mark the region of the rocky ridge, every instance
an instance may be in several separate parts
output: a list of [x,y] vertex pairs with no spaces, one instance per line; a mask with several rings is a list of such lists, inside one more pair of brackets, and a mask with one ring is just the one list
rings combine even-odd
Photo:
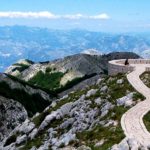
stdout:
[[[119,75],[114,77],[108,77],[99,79],[96,84],[81,91],[73,92],[55,101],[41,113],[36,115],[30,119],[29,118],[22,124],[15,128],[10,134],[10,135],[1,142],[0,147],[2,149],[7,150],[9,149],[14,150],[18,149],[23,150],[36,149],[40,150],[57,149],[67,149],[68,146],[73,149],[83,149],[83,147],[86,149],[105,149],[119,147],[119,145],[113,146],[114,144],[118,143],[125,138],[122,130],[120,124],[120,119],[123,113],[144,98],[134,90],[129,84],[125,76]],[[118,91],[118,94],[115,93]]]
[[[4,72],[6,73],[15,76],[25,81],[30,82],[36,85],[43,86],[39,80],[43,80],[39,78],[43,78],[40,76],[48,76],[50,79],[52,75],[57,76],[59,72],[60,76],[52,81],[57,80],[58,84],[57,83],[57,88],[59,88],[62,86],[64,86],[69,82],[73,81],[77,79],[82,79],[90,77],[99,74],[107,74],[108,68],[108,61],[113,59],[134,58],[139,58],[139,56],[133,53],[127,52],[116,52],[105,55],[98,55],[78,54],[74,55],[65,57],[65,58],[52,61],[42,62],[38,63],[30,62],[27,60],[22,60],[11,66]],[[47,79],[46,77],[45,80]]]

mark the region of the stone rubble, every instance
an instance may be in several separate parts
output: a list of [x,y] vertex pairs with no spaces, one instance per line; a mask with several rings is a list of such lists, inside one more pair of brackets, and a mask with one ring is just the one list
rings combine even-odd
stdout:
[[129,94],[123,97],[116,100],[117,102],[117,106],[123,106],[127,107],[128,106],[133,106],[131,105],[135,104],[133,100],[133,94],[135,93],[129,93]]

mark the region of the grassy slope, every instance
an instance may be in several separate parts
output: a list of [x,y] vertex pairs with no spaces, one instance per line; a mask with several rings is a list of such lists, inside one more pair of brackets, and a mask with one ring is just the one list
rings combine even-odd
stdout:
[[51,90],[53,90],[60,87],[60,81],[64,74],[61,72],[47,73],[49,72],[44,73],[41,71],[39,71],[30,81],[29,79],[29,83],[34,84],[32,85],[37,85],[44,88]]
[[82,81],[92,77],[96,75],[97,74],[86,75],[83,77],[78,77],[72,80],[73,81],[68,81],[65,86],[61,86],[60,83],[61,79],[65,74],[66,73],[58,72],[50,72],[54,70],[50,68],[47,68],[45,73],[44,73],[41,71],[40,71],[31,79],[30,79],[28,83],[29,83],[36,86],[41,87],[48,90],[53,91],[55,93],[59,93],[73,87],[75,85],[81,82]]
[[144,123],[148,131],[150,132],[150,110],[143,118]]

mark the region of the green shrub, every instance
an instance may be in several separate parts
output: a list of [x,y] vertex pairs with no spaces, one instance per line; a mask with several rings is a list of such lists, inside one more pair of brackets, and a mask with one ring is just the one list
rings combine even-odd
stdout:
[[137,99],[144,100],[145,98],[145,97],[139,93],[134,93],[133,96],[133,100],[135,101],[139,100]]
[[148,131],[150,132],[150,110],[143,118],[144,123]]
[[41,87],[51,90],[53,90],[60,87],[60,81],[64,74],[64,73],[61,72],[47,73],[48,72],[44,73],[41,71],[39,71],[33,78],[29,80],[29,83],[40,86]]
[[33,121],[36,126],[36,127],[40,127],[39,126],[45,118],[49,113],[48,111],[44,112],[43,112],[38,115],[39,116],[34,117],[32,121]]
[[46,73],[50,73],[52,70],[52,68],[48,67],[46,69]]
[[[82,142],[85,141],[86,141],[86,145],[90,146],[93,150],[105,150],[109,148],[115,144],[118,143],[125,137],[123,132],[121,128],[122,127],[115,127],[117,128],[113,129],[113,131],[111,127],[105,127],[98,125],[100,126],[97,126],[91,130],[89,131],[85,131],[78,133],[77,134],[77,138],[80,139],[80,145],[82,145]],[[101,139],[106,139],[106,143],[105,141],[104,144],[99,147],[94,147],[95,143],[95,139],[97,141],[103,140]]]

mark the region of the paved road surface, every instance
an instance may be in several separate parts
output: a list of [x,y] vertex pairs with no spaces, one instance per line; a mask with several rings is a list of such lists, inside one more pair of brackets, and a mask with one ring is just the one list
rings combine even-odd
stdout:
[[143,145],[147,146],[150,145],[150,133],[149,133],[144,125],[143,121],[143,117],[149,110],[150,112],[150,89],[140,80],[139,76],[145,71],[145,67],[149,65],[142,65],[138,64],[136,65],[135,66],[135,71],[132,72],[127,75],[127,78],[130,83],[135,89],[146,97],[147,98],[143,101],[139,103],[135,106],[133,107],[129,110],[123,115],[121,120],[121,124],[126,136],[129,138],[134,138],[140,143]]

